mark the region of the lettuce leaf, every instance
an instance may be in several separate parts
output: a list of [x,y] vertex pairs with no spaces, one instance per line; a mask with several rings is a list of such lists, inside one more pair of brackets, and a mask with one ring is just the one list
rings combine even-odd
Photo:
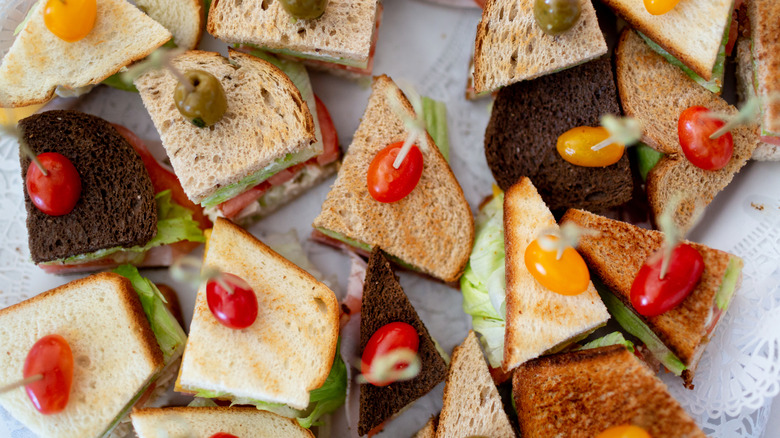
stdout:
[[438,147],[445,159],[449,162],[450,150],[448,135],[448,130],[446,105],[442,102],[423,96],[422,98],[423,108],[423,114],[426,124],[427,131]]
[[583,350],[614,345],[624,345],[629,351],[633,353],[635,351],[633,342],[625,339],[621,332],[613,332],[600,338],[598,338],[586,344],[579,348],[579,350]]
[[637,157],[638,170],[643,181],[646,181],[648,174],[665,155],[662,153],[657,151],[642,143],[638,143],[634,149]]
[[725,52],[729,37],[731,19],[729,23],[726,27],[723,37],[712,72],[712,79],[708,81],[704,79],[664,49],[641,32],[637,32],[650,47],[654,51],[660,55],[673,65],[677,66],[692,79],[706,89],[714,93],[720,93],[723,82],[725,67]]

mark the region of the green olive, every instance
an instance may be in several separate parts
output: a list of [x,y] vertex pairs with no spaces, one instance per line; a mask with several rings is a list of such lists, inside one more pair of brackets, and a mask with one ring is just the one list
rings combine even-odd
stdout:
[[215,124],[223,117],[227,109],[227,104],[225,92],[220,82],[213,74],[200,70],[188,70],[182,74],[191,85],[190,89],[184,84],[179,81],[174,92],[174,101],[180,113],[198,127],[207,127]]
[[581,13],[581,7],[580,0],[535,0],[534,5],[534,15],[537,23],[543,31],[549,35],[558,35],[572,28],[579,18]]
[[324,12],[327,6],[328,0],[280,0],[283,7],[292,17],[299,19],[315,19],[320,17]]

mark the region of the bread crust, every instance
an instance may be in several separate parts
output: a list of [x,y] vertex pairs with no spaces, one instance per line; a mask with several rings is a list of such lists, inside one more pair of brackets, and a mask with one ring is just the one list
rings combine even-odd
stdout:
[[[758,81],[758,95],[767,97],[780,93],[780,3],[776,0],[748,0],[746,4],[750,23],[753,46],[752,54],[757,70],[754,74]],[[776,133],[780,133],[780,101],[776,101],[768,105],[763,104],[763,129]]]

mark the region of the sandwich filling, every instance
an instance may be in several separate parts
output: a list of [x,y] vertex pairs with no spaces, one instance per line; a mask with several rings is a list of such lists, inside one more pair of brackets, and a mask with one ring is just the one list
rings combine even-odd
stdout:
[[[758,71],[758,64],[755,55],[755,46],[753,41],[751,41],[750,57],[751,56],[750,62],[752,66],[752,87],[746,87],[749,91],[751,97],[755,97],[758,93],[759,86]],[[761,129],[761,141],[767,143],[780,146],[780,132],[776,132],[768,131],[762,124]],[[763,114],[765,110],[764,106],[765,106],[764,102],[760,102],[762,118],[763,119]]]

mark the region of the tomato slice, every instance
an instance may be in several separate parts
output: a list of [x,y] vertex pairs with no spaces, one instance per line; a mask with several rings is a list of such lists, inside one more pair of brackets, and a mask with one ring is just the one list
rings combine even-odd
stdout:
[[726,56],[731,56],[734,47],[738,37],[739,32],[738,25],[738,5],[732,12],[732,17],[729,32],[729,38],[725,48],[726,52]]
[[315,93],[316,108],[323,144],[323,153],[316,157],[316,163],[320,165],[326,165],[339,159],[341,152],[339,146],[338,135],[334,124],[327,108]]
[[780,137],[765,136],[761,136],[760,139],[762,142],[774,145],[780,146]]
[[271,184],[267,182],[264,182],[256,186],[247,190],[233,198],[220,204],[218,207],[220,211],[226,218],[231,219],[238,215],[242,210],[252,203],[259,200],[267,190],[271,188]]

